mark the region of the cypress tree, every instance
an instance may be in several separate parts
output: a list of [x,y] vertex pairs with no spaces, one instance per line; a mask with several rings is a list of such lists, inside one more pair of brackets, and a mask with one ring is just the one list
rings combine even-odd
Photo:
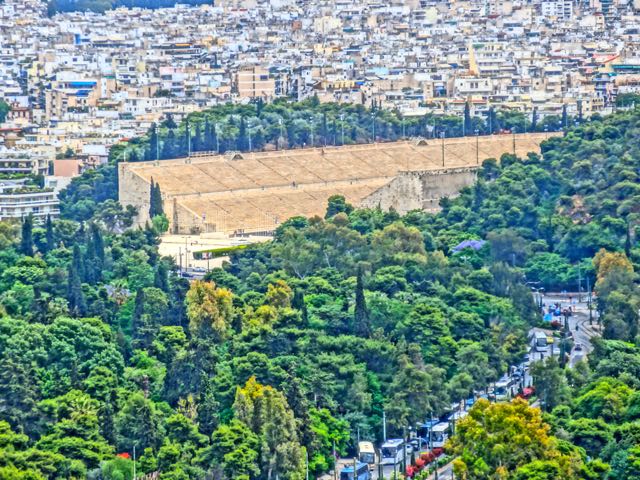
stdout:
[[152,219],[155,215],[155,209],[154,211],[155,206],[154,202],[155,196],[155,184],[153,178],[151,176],[150,183],[149,206],[149,215]]
[[154,183],[153,178],[151,178],[150,193],[149,208],[149,212],[150,218],[163,214],[163,204],[161,191],[158,183]]
[[95,224],[92,224],[91,227],[92,236],[92,240],[94,245],[94,249],[96,253],[96,257],[103,265],[105,258],[104,241],[99,227]]
[[236,146],[237,150],[244,151],[248,150],[248,146],[247,127],[245,118],[241,116],[239,128],[239,133],[237,139]]
[[532,115],[531,125],[531,129],[532,131],[536,131],[538,122],[538,114],[537,107],[534,107]]
[[187,156],[189,152],[190,140],[191,130],[190,123],[188,117],[185,120],[185,129],[184,133],[182,137],[181,144],[179,145],[179,149],[178,156]]
[[174,130],[170,130],[165,138],[162,148],[161,158],[166,159],[175,158],[176,146],[175,144],[176,142]]
[[45,244],[46,253],[54,249],[55,247],[55,238],[51,216],[47,215],[46,223]]
[[215,143],[213,140],[213,128],[210,122],[208,116],[205,120],[204,127],[202,144],[205,151],[213,151],[215,148]]
[[159,140],[157,131],[157,127],[155,123],[153,123],[150,128],[149,135],[149,159],[158,159],[159,145]]
[[192,146],[192,151],[201,151],[203,150],[203,146],[201,130],[200,123],[196,123],[194,130],[194,134],[193,134],[191,146]]
[[167,293],[169,292],[168,273],[168,268],[164,261],[160,261],[155,271],[154,278],[154,286]]
[[568,122],[567,105],[565,104],[563,104],[562,111],[562,115],[561,119],[562,123],[562,128],[565,129],[568,127]]
[[467,101],[465,102],[464,113],[463,136],[467,136],[472,129],[472,123],[470,109],[470,103],[471,102]]
[[579,124],[583,122],[583,103],[581,99],[578,99],[577,102],[577,110]]
[[33,245],[33,219],[32,214],[22,218],[22,228],[21,235],[20,252],[24,255],[29,256],[33,256],[34,252]]
[[144,291],[141,287],[136,293],[134,308],[133,314],[132,315],[131,326],[132,332],[131,330],[132,337],[137,337],[137,332],[140,327],[144,313]]
[[498,118],[494,108],[492,106],[489,110],[488,119],[489,129],[489,133],[492,134],[501,129],[500,128],[500,127]]
[[70,311],[76,316],[83,316],[86,311],[86,304],[81,283],[81,273],[78,266],[82,263],[79,246],[76,244],[73,251],[73,259],[69,267],[68,272],[67,298]]
[[327,112],[323,113],[322,124],[322,134],[324,145],[325,146],[327,146],[328,142],[328,138],[329,132],[327,114],[325,113]]
[[302,318],[304,325],[308,325],[308,312],[306,304],[304,300],[304,295],[301,289],[297,288],[294,292],[294,296],[292,300],[292,307],[300,311],[302,316]]
[[357,275],[357,280],[355,294],[354,325],[354,334],[363,337],[367,337],[370,333],[370,328],[368,315],[365,296],[364,296],[363,273],[363,269],[361,265],[359,265]]
[[96,259],[96,254],[93,241],[90,235],[87,239],[86,248],[86,252],[83,259],[84,269],[84,277],[81,279],[86,283],[92,285],[97,282]]

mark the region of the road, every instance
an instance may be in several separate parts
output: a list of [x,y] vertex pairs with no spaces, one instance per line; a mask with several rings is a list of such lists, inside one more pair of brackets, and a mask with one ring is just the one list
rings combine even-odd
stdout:
[[[584,359],[593,349],[591,338],[601,335],[601,328],[597,320],[597,312],[592,309],[592,323],[589,322],[589,312],[586,294],[582,294],[581,302],[577,301],[577,293],[555,294],[551,293],[542,297],[542,301],[545,306],[552,305],[558,303],[562,309],[571,306],[574,314],[568,318],[568,324],[571,334],[574,346],[570,354],[569,367],[574,367],[576,363]],[[554,350],[554,354],[559,355],[558,346]],[[555,318],[561,319],[564,317],[556,317]]]
[[[556,294],[551,293],[543,296],[542,301],[545,306],[559,304],[562,309],[571,305],[574,314],[568,318],[568,325],[572,338],[574,346],[571,351],[568,366],[572,367],[587,356],[593,349],[591,338],[601,335],[601,328],[597,321],[597,313],[593,311],[593,322],[589,323],[589,312],[586,297],[577,302],[577,294]],[[551,345],[554,347],[546,352],[538,352],[534,349],[530,349],[529,360],[515,367],[520,367],[520,371],[524,371],[524,375],[516,380],[511,375],[510,397],[515,396],[520,388],[532,386],[532,379],[529,373],[529,366],[531,362],[539,361],[551,355],[560,355],[559,345]],[[453,479],[453,464],[449,463],[438,470],[438,474],[433,473],[427,478],[431,480],[446,480]],[[394,470],[393,465],[385,465],[383,469],[383,479],[393,478]],[[352,464],[352,460],[341,458],[338,462],[338,472],[344,467]],[[549,334],[554,332],[550,329],[534,328],[529,332],[531,336],[536,331],[542,330]],[[379,480],[377,466],[372,473],[372,480]],[[333,475],[324,475],[321,480],[333,480]],[[401,473],[401,466],[397,464],[395,472]],[[410,464],[411,455],[407,454],[407,464]],[[563,320],[563,316],[554,318]],[[570,304],[569,297],[571,295],[572,299]]]

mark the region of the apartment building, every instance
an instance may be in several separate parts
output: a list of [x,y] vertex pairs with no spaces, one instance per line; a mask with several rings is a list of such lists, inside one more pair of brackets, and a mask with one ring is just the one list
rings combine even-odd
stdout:
[[274,99],[276,91],[276,82],[267,69],[259,66],[253,66],[249,67],[242,67],[235,75],[235,88],[239,98],[261,98],[267,100]]

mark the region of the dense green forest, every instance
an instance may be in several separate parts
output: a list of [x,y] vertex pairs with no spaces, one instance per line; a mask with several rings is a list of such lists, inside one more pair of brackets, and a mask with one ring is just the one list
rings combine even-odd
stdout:
[[[401,218],[395,213],[355,208],[337,196],[329,199],[325,218],[293,218],[279,226],[274,241],[235,252],[226,267],[210,271],[205,280],[191,283],[177,276],[172,259],[159,257],[157,228],[129,229],[134,212],[115,202],[117,178],[112,165],[76,178],[62,197],[62,218],[36,226],[29,217],[20,224],[0,222],[0,478],[34,479],[45,478],[130,479],[135,448],[138,473],[160,472],[160,479],[232,478],[237,479],[303,479],[307,455],[312,476],[331,469],[333,447],[341,454],[353,453],[356,437],[380,440],[383,409],[391,436],[485,387],[525,354],[527,328],[539,322],[528,282],[553,288],[577,288],[577,270],[595,286],[606,334],[587,364],[568,371],[556,363],[534,368],[534,379],[546,413],[541,417],[525,405],[489,406],[482,401],[462,424],[452,447],[461,479],[633,478],[639,448],[634,436],[640,355],[636,346],[639,299],[635,272],[638,267],[637,229],[640,114],[632,111],[585,123],[543,144],[543,154],[485,160],[476,184],[454,200],[443,200],[441,213],[412,212]],[[501,415],[512,428],[486,449],[474,429],[499,428]],[[482,248],[453,249],[467,238],[487,240]],[[539,431],[525,442],[514,441],[525,427]],[[508,452],[509,461],[490,453]],[[141,147],[148,138],[132,142]]]
[[152,9],[161,8],[172,7],[178,4],[196,5],[211,4],[211,0],[48,0],[47,5],[49,16],[62,12],[85,11],[90,11],[98,13],[102,13],[112,8],[125,7],[131,8],[135,7]]

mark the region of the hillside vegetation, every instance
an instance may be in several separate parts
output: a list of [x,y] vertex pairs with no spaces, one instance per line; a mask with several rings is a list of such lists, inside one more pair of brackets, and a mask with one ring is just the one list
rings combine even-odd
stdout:
[[[577,269],[596,286],[607,339],[597,345],[589,364],[567,372],[554,362],[533,374],[550,416],[540,419],[525,406],[477,407],[476,420],[451,448],[462,456],[457,468],[469,478],[606,478],[630,478],[639,445],[626,432],[633,428],[639,354],[636,347],[638,300],[635,272],[638,262],[637,221],[640,114],[630,112],[592,121],[544,144],[543,155],[485,161],[476,184],[454,200],[442,200],[442,213],[412,212],[402,218],[393,212],[354,208],[338,196],[329,199],[325,218],[292,218],[279,227],[274,241],[232,253],[230,263],[192,284],[176,276],[174,262],[157,254],[158,232],[152,227],[125,231],[134,213],[114,201],[114,168],[84,173],[63,195],[63,218],[38,226],[27,219],[20,225],[0,223],[0,478],[129,478],[135,446],[138,472],[160,472],[160,478],[303,479],[306,451],[312,475],[333,467],[333,445],[340,454],[352,454],[357,436],[380,440],[383,409],[391,436],[489,385],[525,354],[527,330],[539,321],[527,282],[539,282],[549,288],[577,288]],[[481,418],[495,413],[513,426],[511,434],[495,439],[495,452],[518,436],[518,418],[530,421],[538,433],[525,444],[510,444],[509,463],[491,460],[472,429],[493,428]],[[480,249],[453,250],[464,239],[487,240]],[[548,453],[536,460],[540,448]]]

